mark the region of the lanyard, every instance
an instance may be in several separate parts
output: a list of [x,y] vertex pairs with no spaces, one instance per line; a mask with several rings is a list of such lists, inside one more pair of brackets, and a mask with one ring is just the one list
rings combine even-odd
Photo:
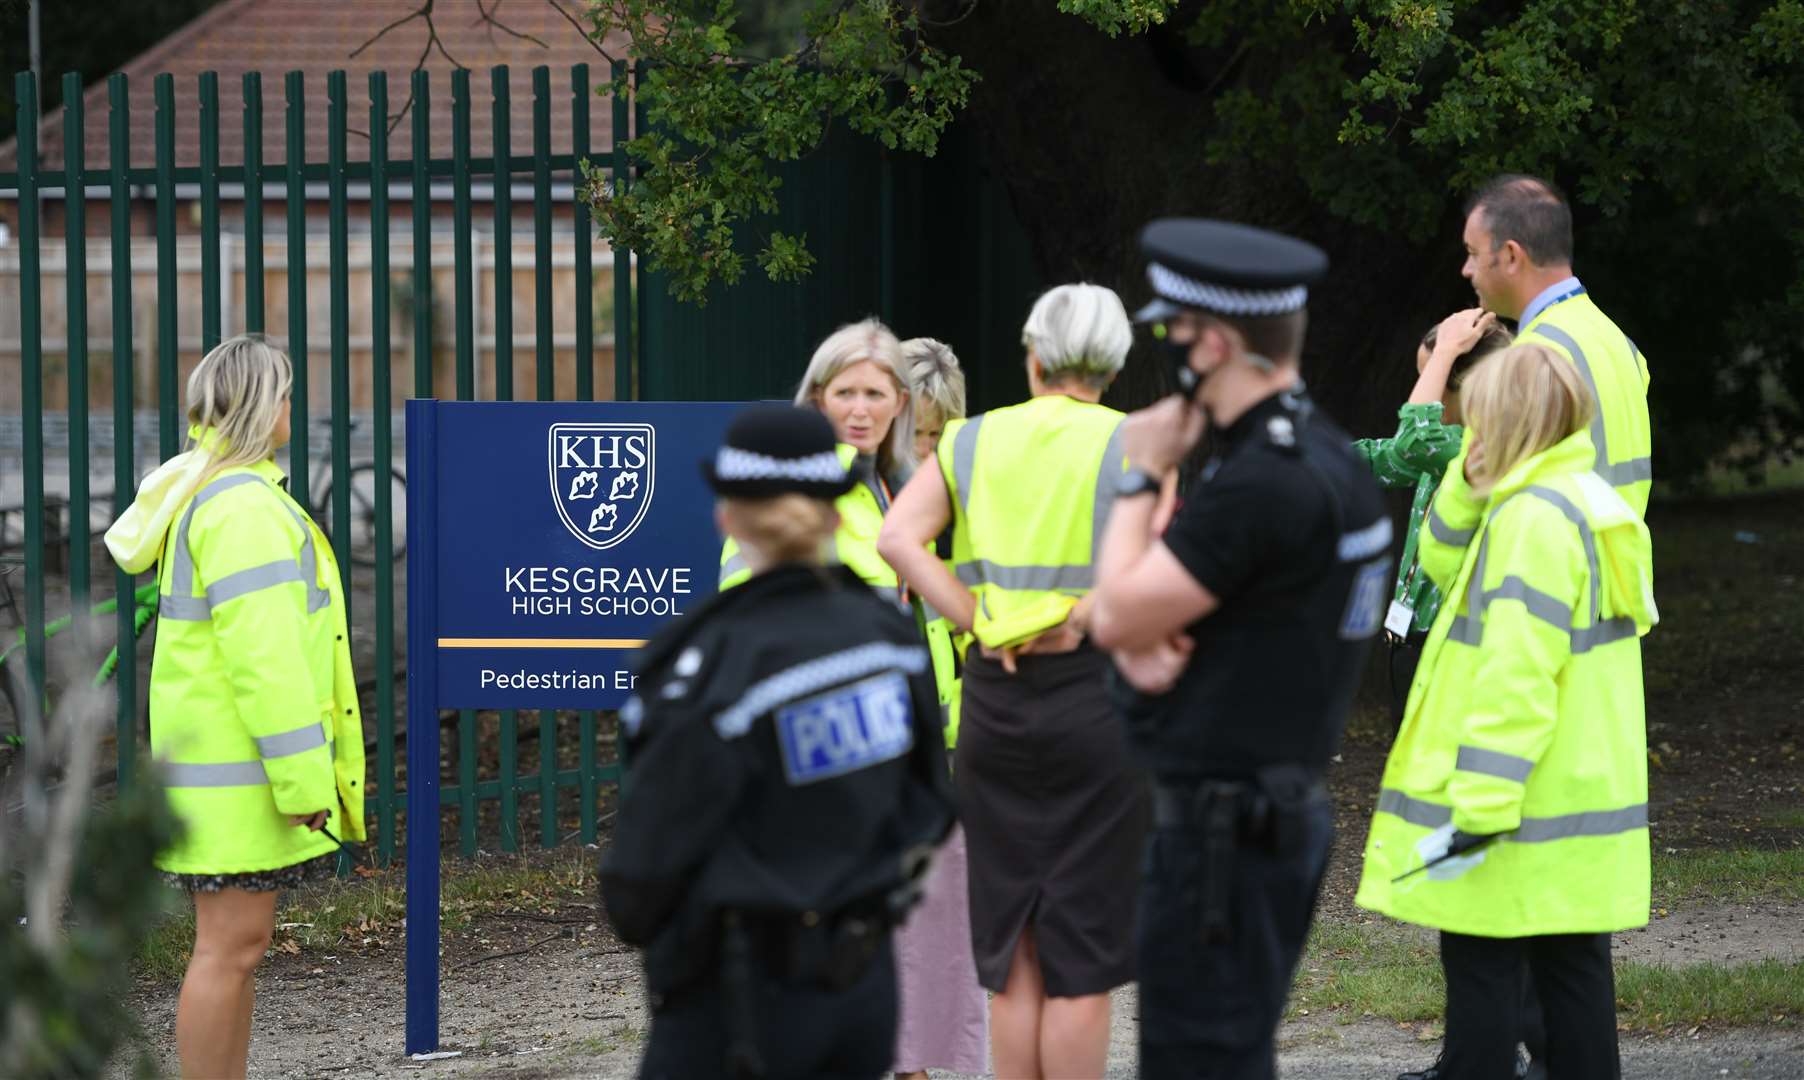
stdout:
[[[1580,283],[1567,290],[1549,299],[1546,303],[1532,309],[1533,318],[1537,319],[1548,310],[1567,300],[1586,293],[1587,291],[1584,284]],[[1527,325],[1533,320],[1525,318],[1520,325]],[[1524,315],[1531,314],[1525,311]]]

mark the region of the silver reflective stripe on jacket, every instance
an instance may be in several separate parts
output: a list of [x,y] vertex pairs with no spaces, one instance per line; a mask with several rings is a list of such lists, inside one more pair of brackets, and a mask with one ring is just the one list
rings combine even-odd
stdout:
[[1484,775],[1525,784],[1535,765],[1532,760],[1508,753],[1462,744],[1457,751],[1455,768],[1461,771]]
[[1482,642],[1484,610],[1496,599],[1520,601],[1530,615],[1569,635],[1572,654],[1582,653],[1598,646],[1637,636],[1633,618],[1601,619],[1601,583],[1599,559],[1594,535],[1583,513],[1565,495],[1549,487],[1531,486],[1510,494],[1491,513],[1488,520],[1492,522],[1510,500],[1527,493],[1554,505],[1578,529],[1589,567],[1589,626],[1579,629],[1572,628],[1573,612],[1564,602],[1540,591],[1514,575],[1505,578],[1495,589],[1483,590],[1484,574],[1490,536],[1488,529],[1480,545],[1468,585],[1466,612],[1456,615],[1447,632],[1447,640],[1475,646]]
[[[1637,457],[1614,463],[1610,457],[1601,399],[1595,378],[1584,352],[1573,337],[1555,325],[1541,323],[1532,328],[1531,333],[1542,334],[1569,352],[1591,394],[1595,406],[1589,429],[1596,449],[1595,471],[1613,486],[1620,487],[1652,479],[1652,462],[1650,457]],[[1629,340],[1629,347],[1636,361],[1638,372],[1642,370],[1638,348]]]
[[198,508],[212,497],[244,484],[268,482],[261,477],[246,472],[218,478],[207,485],[195,496],[177,526],[171,557],[170,593],[159,596],[159,616],[179,621],[208,621],[215,606],[262,589],[293,582],[305,582],[308,588],[308,611],[311,615],[330,604],[330,592],[317,585],[317,559],[310,521],[284,501],[283,505],[302,528],[303,542],[297,561],[281,560],[229,574],[206,587],[204,596],[193,596],[195,566],[188,540],[191,519]]
[[713,720],[715,731],[723,738],[734,738],[744,735],[758,717],[784,704],[820,690],[888,670],[897,670],[910,674],[920,674],[930,667],[928,650],[922,646],[877,642],[862,645],[807,661],[762,679],[748,688],[739,700],[716,715]]
[[[1523,817],[1517,830],[1506,835],[1507,839],[1520,843],[1534,843],[1578,837],[1592,837],[1616,835],[1648,827],[1648,807],[1645,802],[1611,810],[1585,811],[1546,817]],[[1377,807],[1378,812],[1391,814],[1413,825],[1433,829],[1448,824],[1452,818],[1451,808],[1408,796],[1394,789],[1381,789]]]
[[334,750],[334,742],[328,736],[323,722],[316,721],[289,731],[255,738],[260,760],[217,763],[161,763],[162,777],[167,788],[211,788],[268,785],[269,779],[263,761],[299,754],[323,747],[330,758]]
[[[1082,564],[1052,565],[1006,565],[979,558],[955,564],[954,574],[962,584],[974,589],[987,584],[1011,591],[1086,591],[1094,587],[1096,562],[1116,495],[1116,482],[1125,465],[1122,425],[1118,421],[1106,443],[1094,482],[1090,562]],[[978,427],[984,418],[981,414],[965,423],[954,436],[953,451],[954,478],[960,510],[969,522],[969,498],[973,482]]]

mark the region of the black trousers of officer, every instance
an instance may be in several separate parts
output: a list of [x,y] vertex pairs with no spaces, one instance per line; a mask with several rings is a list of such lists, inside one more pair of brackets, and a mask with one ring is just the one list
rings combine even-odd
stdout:
[[1302,812],[1296,840],[1283,854],[1242,843],[1236,848],[1224,895],[1229,906],[1227,939],[1205,944],[1202,932],[1202,904],[1210,883],[1201,830],[1185,826],[1156,828],[1148,841],[1139,923],[1140,1077],[1194,1080],[1269,1080],[1276,1075],[1275,1034],[1313,915],[1333,833],[1331,806],[1324,801]]
[[[887,933],[876,955],[856,982],[842,990],[828,990],[825,986],[761,979],[754,995],[759,1048],[768,1080],[875,1080],[888,1072],[893,1060],[898,1016],[897,975]],[[698,1078],[731,1077],[727,1063],[729,1032],[722,990],[711,982],[687,989],[654,1013],[648,1045],[640,1067],[641,1080],[694,1080]]]
[[1552,935],[1518,938],[1488,938],[1442,932],[1441,953],[1447,985],[1446,1041],[1441,1070],[1451,1080],[1509,1080],[1515,1075],[1516,1047],[1522,1025],[1521,970],[1527,966],[1545,1017],[1545,1043],[1534,1056],[1547,1068],[1550,1080],[1609,1080],[1620,1075],[1618,1056],[1613,975],[1609,934]]

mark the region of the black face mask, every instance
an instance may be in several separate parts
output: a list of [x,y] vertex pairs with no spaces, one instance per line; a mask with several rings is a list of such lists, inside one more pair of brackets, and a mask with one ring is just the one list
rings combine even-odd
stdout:
[[1162,323],[1154,327],[1154,346],[1173,375],[1178,391],[1188,400],[1193,400],[1201,387],[1203,378],[1189,366],[1189,357],[1193,343],[1174,343],[1169,338],[1167,329]]

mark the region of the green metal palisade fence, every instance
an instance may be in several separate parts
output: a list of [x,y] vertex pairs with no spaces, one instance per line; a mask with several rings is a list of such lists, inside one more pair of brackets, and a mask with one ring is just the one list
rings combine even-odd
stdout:
[[[29,73],[17,75],[17,172],[0,173],[0,201],[18,199],[26,662],[31,687],[41,698],[46,682],[47,515],[57,512],[45,499],[45,363],[41,250],[44,189],[64,193],[70,482],[65,561],[77,641],[94,631],[83,615],[91,606],[86,200],[109,200],[113,455],[112,517],[129,506],[142,465],[136,458],[131,202],[149,190],[154,202],[157,446],[162,459],[177,453],[185,436],[178,406],[178,300],[177,251],[177,185],[198,187],[202,350],[222,340],[221,183],[242,185],[244,272],[242,330],[266,330],[264,186],[280,185],[285,206],[288,348],[294,363],[290,489],[307,498],[318,451],[308,439],[308,183],[326,187],[329,321],[327,376],[332,406],[329,459],[333,478],[350,476],[352,395],[349,184],[369,184],[370,270],[372,438],[377,474],[392,460],[389,185],[407,183],[411,202],[414,394],[433,396],[432,184],[449,180],[452,204],[456,397],[475,399],[476,311],[480,275],[471,245],[471,178],[488,177],[494,190],[495,398],[510,399],[513,387],[512,184],[524,178],[532,192],[536,397],[554,396],[553,176],[581,185],[576,162],[589,157],[624,184],[629,166],[621,144],[591,150],[591,77],[587,64],[568,70],[573,123],[560,139],[552,130],[553,73],[544,65],[532,70],[532,153],[511,154],[508,68],[494,67],[493,155],[472,158],[470,72],[458,69],[450,77],[452,159],[431,159],[432,105],[428,73],[411,72],[410,156],[390,160],[388,77],[369,75],[367,112],[356,118],[343,71],[327,77],[327,162],[307,163],[303,73],[290,71],[284,80],[286,153],[282,166],[264,167],[262,77],[248,72],[242,83],[244,161],[234,166],[219,163],[221,106],[217,74],[199,76],[199,165],[179,168],[175,159],[176,104],[173,76],[155,76],[154,167],[132,164],[127,77],[108,79],[108,165],[87,167],[83,90],[78,74],[64,76],[64,160],[59,171],[40,162],[38,86]],[[457,807],[461,850],[476,853],[480,803],[499,802],[501,846],[518,849],[518,796],[539,796],[541,845],[559,842],[558,792],[569,787],[580,792],[579,836],[595,841],[600,784],[619,782],[619,764],[597,765],[597,714],[579,713],[580,741],[575,768],[558,767],[558,715],[548,711],[538,716],[539,767],[523,776],[517,764],[518,717],[501,714],[498,776],[480,777],[476,714],[458,715],[456,783],[441,784],[441,804]],[[396,673],[394,507],[390,484],[376,482],[373,614],[375,648],[374,791],[367,806],[380,862],[391,860],[397,844]],[[574,202],[575,397],[595,399],[591,218],[578,195]],[[119,784],[129,784],[138,760],[137,665],[132,604],[118,608],[117,736]],[[629,251],[613,252],[614,399],[632,399],[635,379],[633,264]],[[350,483],[334,483],[327,515],[350,606],[352,591]],[[368,157],[352,161],[350,133],[359,119],[368,124]],[[624,134],[630,121],[628,100],[613,96],[612,131]],[[139,583],[116,570],[114,593],[127,597]]]

